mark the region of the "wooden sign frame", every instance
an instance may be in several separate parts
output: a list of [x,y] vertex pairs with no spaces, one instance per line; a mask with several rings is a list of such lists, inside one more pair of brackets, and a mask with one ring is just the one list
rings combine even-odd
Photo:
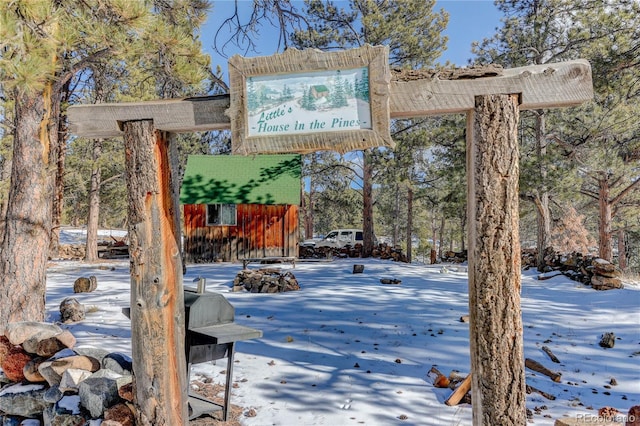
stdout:
[[[375,147],[394,147],[390,132],[389,104],[391,76],[388,63],[389,47],[367,45],[356,49],[334,52],[324,52],[314,49],[301,50],[289,49],[283,53],[265,57],[246,58],[236,55],[229,59],[230,94],[230,106],[226,113],[230,117],[232,134],[232,153],[245,155],[259,153],[306,153],[321,150],[344,152]],[[253,97],[253,79],[292,81],[308,80],[311,87],[314,78],[324,78],[333,73],[352,73],[364,68],[368,77],[368,98],[364,101],[353,98],[351,104],[368,105],[370,122],[351,118],[346,120],[334,117],[320,122],[319,117],[329,117],[317,111],[302,111],[300,107],[303,100],[300,93],[285,105],[256,113]],[[278,122],[281,117],[291,113],[291,123],[268,126],[266,121]],[[258,132],[254,124],[257,114],[262,114],[259,119],[261,126]],[[249,106],[250,101],[254,114],[250,117]]]

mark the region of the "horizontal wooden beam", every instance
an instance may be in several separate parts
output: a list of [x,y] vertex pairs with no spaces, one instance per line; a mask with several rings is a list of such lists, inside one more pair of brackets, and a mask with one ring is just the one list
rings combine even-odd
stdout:
[[128,121],[153,120],[155,129],[177,133],[230,129],[230,119],[225,114],[225,110],[229,108],[230,99],[228,95],[218,95],[177,99],[171,99],[126,103],[111,103],[84,105],[74,105],[69,107],[68,116],[71,133],[78,136],[94,138],[105,138],[123,136],[122,123]]
[[[541,109],[574,106],[594,98],[590,63],[585,60],[574,60],[560,63],[505,69],[502,75],[470,79],[442,80],[436,77],[408,81],[392,80],[390,90],[390,118],[405,118],[466,112],[473,109],[475,96],[493,94],[520,94],[520,109]],[[129,103],[79,105],[69,106],[68,115],[71,133],[80,136],[98,138],[123,136],[121,126],[123,122],[147,119],[152,119],[156,129],[176,133],[230,129],[230,118],[224,113],[230,106],[230,95],[211,96]]]
[[391,81],[390,100],[390,118],[404,118],[455,113],[463,113],[474,109],[475,96],[495,94],[520,94],[520,110],[531,109],[542,109],[575,106],[593,98],[593,89],[590,63],[584,59],[565,62],[507,69],[499,76],[459,80],[441,80],[437,78],[406,81]]

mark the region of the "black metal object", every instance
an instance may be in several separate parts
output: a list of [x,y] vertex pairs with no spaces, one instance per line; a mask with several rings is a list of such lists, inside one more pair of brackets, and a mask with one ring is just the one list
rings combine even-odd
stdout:
[[[185,317],[185,352],[187,364],[187,382],[190,383],[190,375],[191,365],[204,362],[227,358],[224,404],[220,405],[197,394],[188,394],[189,420],[218,411],[223,409],[223,421],[228,421],[235,348],[235,342],[250,339],[263,337],[262,331],[234,323],[235,308],[220,294],[205,291],[205,280],[197,277],[197,290],[184,289]],[[123,308],[123,313],[130,318],[130,308]]]
[[233,360],[236,341],[262,337],[262,331],[234,323],[234,308],[221,294],[204,291],[204,285],[201,281],[197,291],[185,290],[184,294],[185,312],[185,351],[187,363],[187,374],[189,378],[191,364],[227,358],[224,405],[217,404],[198,395],[189,394],[189,420],[194,419],[203,415],[222,409],[224,421],[228,420],[229,413],[230,393],[233,371]]

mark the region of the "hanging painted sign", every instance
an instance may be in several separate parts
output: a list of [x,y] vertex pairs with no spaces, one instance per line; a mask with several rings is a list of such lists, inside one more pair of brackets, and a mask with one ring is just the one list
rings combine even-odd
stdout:
[[318,50],[288,50],[284,53],[268,57],[244,58],[236,55],[229,60],[231,91],[231,105],[227,113],[231,119],[233,152],[239,154],[293,152],[301,153],[322,150],[333,150],[342,152],[379,146],[393,146],[389,131],[389,87],[388,48],[384,46],[366,46],[361,48],[346,51],[325,53]]

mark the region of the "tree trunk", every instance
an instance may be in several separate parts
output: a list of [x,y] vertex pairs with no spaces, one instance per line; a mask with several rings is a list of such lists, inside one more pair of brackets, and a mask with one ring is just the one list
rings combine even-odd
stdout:
[[[305,239],[309,239],[313,238],[313,232],[314,228],[313,223],[313,210],[314,204],[315,190],[312,176],[311,179],[309,191],[308,198],[305,202],[303,217],[304,217],[304,229]],[[304,196],[304,190],[302,188],[301,200]]]
[[7,323],[21,321],[43,321],[45,312],[46,268],[49,246],[51,223],[51,211],[52,177],[49,160],[50,142],[48,128],[50,116],[51,90],[49,85],[43,92],[35,95],[16,93],[15,102],[15,121],[16,125],[13,149],[12,171],[3,241],[0,248],[0,335]]
[[436,220],[437,210],[434,205],[432,209],[431,224],[432,244],[431,253],[431,264],[435,263],[434,259],[436,258],[437,254],[438,238]]
[[102,139],[93,139],[92,162],[92,167],[90,180],[89,203],[89,207],[87,221],[87,228],[85,254],[85,261],[91,262],[98,260],[97,241],[97,235],[99,219],[100,196],[101,182],[101,170],[99,161],[102,154]]
[[363,152],[363,249],[362,256],[366,258],[372,256],[374,235],[373,222],[373,173],[372,154],[368,149]]
[[399,236],[399,228],[400,206],[400,188],[398,183],[394,181],[394,193],[395,191],[394,204],[393,219],[391,244],[394,248],[398,244]]
[[444,234],[446,221],[444,212],[440,212],[442,213],[440,220],[439,233],[440,239],[440,243],[438,247],[438,258],[441,259],[443,258],[443,254]]
[[[314,173],[310,171],[309,180],[309,188],[308,201],[306,201],[302,215],[304,222],[304,228],[305,239],[309,239],[313,238],[314,229],[314,225],[313,221],[314,217],[313,213],[315,197],[315,180]],[[311,166],[311,171],[316,163],[316,158],[315,154],[311,154],[310,158],[312,163]],[[304,200],[304,187],[302,187],[301,192],[301,200]]]
[[466,229],[467,215],[465,211],[462,211],[460,217],[461,242],[461,251],[464,252],[466,248],[466,239],[465,241]]
[[599,215],[599,224],[598,228],[599,234],[599,257],[613,263],[612,223],[612,206],[610,202],[610,188],[608,178],[604,176],[598,179],[598,185],[599,189],[598,193]]
[[476,97],[475,112],[470,112],[467,121],[467,149],[469,244],[469,298],[473,417],[473,425],[523,425],[527,423],[523,346],[523,334],[520,301],[520,260],[518,200],[519,158],[517,134],[518,108],[516,95],[490,95]]
[[66,150],[66,144],[68,136],[68,130],[66,122],[66,116],[62,116],[62,103],[68,101],[70,94],[70,78],[62,85],[61,89],[55,94],[56,99],[52,100],[51,131],[50,142],[51,146],[50,159],[51,164],[55,166],[54,190],[52,204],[52,224],[49,251],[50,256],[55,257],[59,257],[60,241],[60,230],[61,222],[64,206],[64,182]]
[[412,256],[412,234],[413,232],[412,228],[413,214],[413,190],[410,183],[408,187],[407,198],[407,248],[406,253],[407,261],[411,264]]
[[536,207],[537,231],[536,248],[537,246],[537,269],[542,272],[545,267],[545,251],[550,245],[549,241],[551,234],[551,217],[549,207],[549,195],[547,187],[546,151],[546,118],[543,110],[537,110],[535,126],[536,136],[536,152],[538,163],[541,182],[541,186],[536,192],[534,196],[534,203]]
[[126,160],[126,178],[128,185],[128,213],[131,265],[131,323],[133,368],[135,375],[134,402],[136,409],[136,425],[186,425],[188,417],[186,399],[187,392],[186,365],[184,350],[184,298],[182,284],[182,268],[180,252],[177,242],[176,216],[179,211],[172,194],[173,182],[168,152],[168,144],[163,133],[155,131],[151,120],[143,120],[124,123],[124,133]]
[[618,232],[618,266],[622,271],[626,270],[627,266],[627,256],[626,233],[624,229],[620,229]]
[[549,245],[549,240],[551,233],[550,229],[551,225],[549,206],[549,199],[547,191],[540,194],[536,193],[533,197],[533,201],[536,208],[537,235],[536,244],[537,254],[536,263],[538,271],[543,272],[546,265],[545,258],[545,252]]

